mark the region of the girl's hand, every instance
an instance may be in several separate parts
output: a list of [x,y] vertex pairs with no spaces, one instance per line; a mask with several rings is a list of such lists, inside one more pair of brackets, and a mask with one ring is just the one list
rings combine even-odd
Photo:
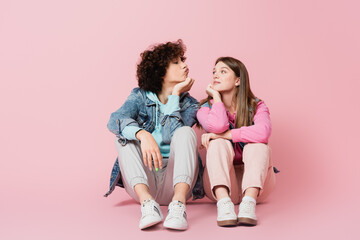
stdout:
[[221,96],[219,92],[212,88],[212,84],[209,84],[206,89],[206,93],[213,98],[215,102],[221,102]]
[[136,136],[141,142],[141,149],[143,158],[143,162],[145,166],[148,166],[150,171],[152,171],[152,162],[154,162],[154,166],[157,172],[159,168],[162,169],[162,156],[158,146],[154,138],[150,133],[145,130],[140,130],[136,135]]
[[201,136],[201,144],[200,148],[201,150],[204,146],[207,150],[208,149],[209,143],[211,139],[223,138],[224,139],[230,140],[232,139],[231,130],[228,130],[220,134],[210,133],[206,133]]
[[204,148],[208,149],[209,143],[211,139],[217,139],[218,137],[218,135],[214,133],[206,133],[202,135],[201,138],[201,144],[202,144],[200,148],[206,147]]
[[191,78],[187,77],[186,80],[175,85],[172,92],[172,95],[177,95],[178,97],[181,93],[186,92],[190,90],[195,80]]

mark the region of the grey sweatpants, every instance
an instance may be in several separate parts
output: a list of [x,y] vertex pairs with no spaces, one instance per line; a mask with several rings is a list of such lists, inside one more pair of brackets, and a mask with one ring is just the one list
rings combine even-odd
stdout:
[[194,130],[191,127],[185,126],[177,129],[174,134],[171,140],[169,158],[163,158],[163,168],[156,172],[154,166],[152,172],[143,164],[142,155],[140,144],[138,141],[128,141],[126,145],[122,146],[116,137],[116,146],[118,154],[119,165],[125,189],[128,194],[134,199],[139,202],[139,200],[134,190],[134,186],[141,183],[147,185],[149,188],[150,193],[160,205],[168,205],[171,201],[174,194],[174,186],[178,183],[186,183],[191,187],[186,198],[189,199],[193,193],[191,191],[195,184],[198,172],[197,149],[197,138]]

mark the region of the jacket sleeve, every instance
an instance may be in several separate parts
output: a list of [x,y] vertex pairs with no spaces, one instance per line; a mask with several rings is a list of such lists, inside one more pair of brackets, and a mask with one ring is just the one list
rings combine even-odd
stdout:
[[192,127],[196,122],[197,124],[196,114],[199,108],[199,103],[196,99],[192,97],[187,93],[187,96],[189,100],[184,105],[179,111],[180,111],[180,116],[182,121],[185,126],[189,126]]
[[201,126],[203,127],[206,132],[217,133],[222,133],[229,129],[229,124],[225,106],[222,102],[217,102],[219,103],[214,103],[210,109],[209,105],[207,103],[203,104],[197,113],[197,118]]
[[123,137],[122,132],[126,126],[130,126],[139,127],[139,126],[136,120],[138,116],[139,110],[139,104],[141,100],[142,96],[141,94],[138,94],[138,88],[134,88],[128,97],[123,105],[116,111],[112,113],[109,120],[107,125],[108,129],[118,137]]
[[255,125],[249,126],[244,126],[240,128],[232,129],[231,132],[233,142],[256,143],[268,143],[268,140],[271,134],[271,129],[272,129],[271,125],[269,109],[268,108],[263,101],[260,101],[257,106],[255,115],[253,119]]

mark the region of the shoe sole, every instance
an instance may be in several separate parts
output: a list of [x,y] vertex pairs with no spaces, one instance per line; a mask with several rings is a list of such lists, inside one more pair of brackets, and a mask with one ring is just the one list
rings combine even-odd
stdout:
[[249,225],[249,226],[253,226],[257,225],[257,220],[249,218],[241,217],[237,219],[238,224]]
[[146,225],[140,228],[142,230],[153,226],[160,223],[161,221],[162,223],[162,220],[158,220],[160,221],[153,222]]
[[169,229],[183,231],[187,229],[187,225],[186,227],[179,228],[179,227],[172,226],[165,224],[163,224],[164,227]]
[[221,227],[228,227],[235,226],[237,225],[237,221],[236,219],[234,220],[229,220],[217,221],[217,225]]

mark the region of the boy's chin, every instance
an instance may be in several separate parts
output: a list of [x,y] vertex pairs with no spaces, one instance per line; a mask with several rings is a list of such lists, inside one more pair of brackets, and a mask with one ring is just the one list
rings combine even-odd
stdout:
[[182,78],[182,79],[175,81],[179,83],[181,82],[184,82],[186,79],[187,78]]

